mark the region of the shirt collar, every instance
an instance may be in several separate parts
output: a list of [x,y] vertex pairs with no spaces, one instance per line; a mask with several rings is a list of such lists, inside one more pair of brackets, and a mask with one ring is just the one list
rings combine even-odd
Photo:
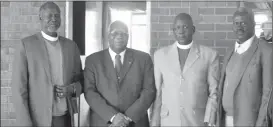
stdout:
[[[109,52],[112,60],[115,61],[115,56],[118,54],[116,53],[115,53],[109,46]],[[123,64],[123,62],[124,56],[126,51],[126,49],[119,54],[121,56],[121,60]]]
[[44,32],[42,30],[41,32],[42,36],[46,39],[50,41],[57,41],[59,37],[57,34],[57,37],[54,37],[50,36]]
[[193,41],[189,44],[185,45],[182,45],[177,42],[179,41],[176,41],[177,47],[181,49],[187,49],[191,48]]
[[235,47],[235,51],[239,54],[241,54],[248,50],[248,49],[251,45],[255,36],[254,34],[253,36],[241,44],[239,44],[236,40]]

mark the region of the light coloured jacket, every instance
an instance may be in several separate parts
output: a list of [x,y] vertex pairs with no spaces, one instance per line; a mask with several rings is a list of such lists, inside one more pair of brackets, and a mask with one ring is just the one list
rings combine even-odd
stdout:
[[194,43],[191,48],[184,66],[183,72],[180,66],[178,51],[176,43],[155,51],[154,58],[154,69],[157,92],[156,99],[151,109],[151,126],[205,126],[204,122],[215,124],[216,113],[217,105],[216,101],[217,97],[217,90],[219,78],[219,59],[218,55],[216,51],[210,48]]
[[[268,107],[269,104],[270,94],[273,84],[273,62],[272,45],[262,40],[255,37],[251,45],[247,51],[248,54],[245,54],[246,60],[242,64],[242,68],[239,72],[239,76],[234,79],[237,85],[233,96],[233,101],[234,112],[233,121],[234,126],[255,126],[259,127],[261,126],[265,126]],[[220,126],[225,126],[225,112],[222,105],[222,101],[223,91],[226,74],[225,70],[229,60],[234,52],[234,48],[228,51],[225,57],[223,66],[221,74],[221,78],[219,88],[219,95],[217,125]]]

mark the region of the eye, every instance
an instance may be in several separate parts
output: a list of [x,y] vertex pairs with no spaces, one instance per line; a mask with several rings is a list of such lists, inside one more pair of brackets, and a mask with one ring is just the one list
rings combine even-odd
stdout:
[[123,36],[127,36],[129,34],[124,32],[120,32],[114,31],[116,32],[111,32],[111,35],[114,36],[120,35]]
[[184,29],[188,29],[190,27],[187,26],[183,26]]

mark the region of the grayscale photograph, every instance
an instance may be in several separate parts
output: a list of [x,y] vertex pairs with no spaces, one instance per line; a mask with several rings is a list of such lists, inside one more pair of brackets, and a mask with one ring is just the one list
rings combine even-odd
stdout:
[[111,1],[75,1],[65,0],[61,1],[1,1],[1,126],[6,127],[148,127],[273,127],[273,57],[272,34],[272,0],[183,0]]

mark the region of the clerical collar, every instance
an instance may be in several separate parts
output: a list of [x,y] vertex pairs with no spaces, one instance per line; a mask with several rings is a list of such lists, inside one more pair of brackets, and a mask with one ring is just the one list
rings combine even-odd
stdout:
[[181,49],[187,49],[191,48],[193,41],[189,44],[185,45],[182,45],[177,42],[179,41],[176,41],[177,47]]
[[59,37],[57,34],[57,37],[53,37],[49,35],[42,31],[41,32],[42,36],[46,39],[50,41],[57,41]]

